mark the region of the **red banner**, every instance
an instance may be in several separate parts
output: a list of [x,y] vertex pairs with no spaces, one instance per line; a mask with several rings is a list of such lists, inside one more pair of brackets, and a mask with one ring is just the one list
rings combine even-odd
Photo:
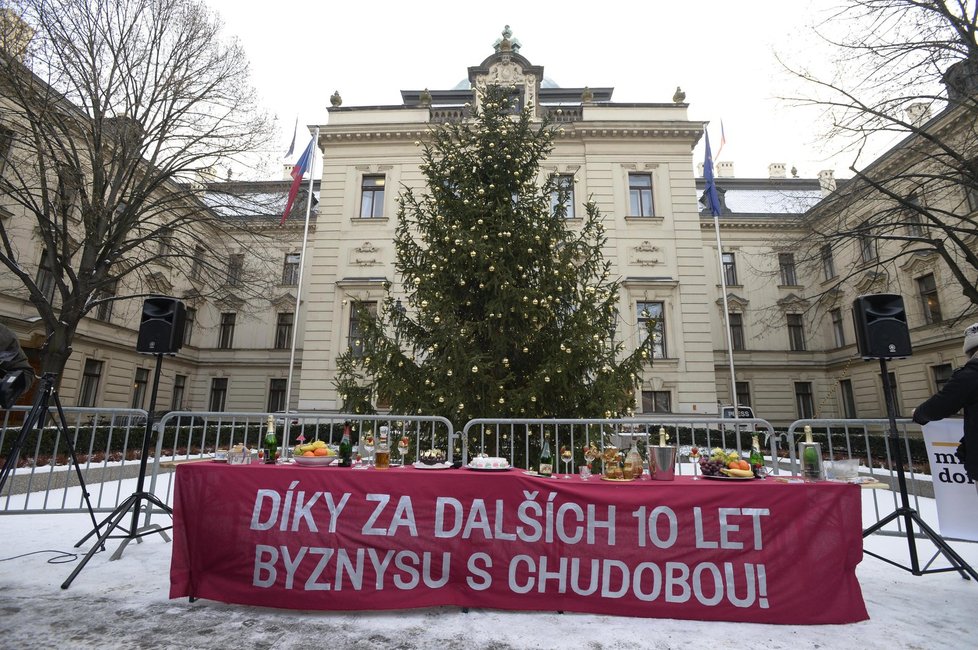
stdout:
[[501,472],[458,470],[424,471],[408,468],[374,470],[196,463],[177,467],[170,598],[186,596],[250,605],[319,610],[382,610],[449,605],[519,610],[572,611],[648,617],[804,624],[850,623],[869,618],[854,571],[862,556],[860,489],[846,484],[786,484],[766,481],[637,481],[626,483],[537,478],[516,470]]

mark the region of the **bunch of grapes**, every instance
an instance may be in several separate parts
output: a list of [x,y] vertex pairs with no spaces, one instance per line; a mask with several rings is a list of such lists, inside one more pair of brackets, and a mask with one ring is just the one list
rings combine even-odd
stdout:
[[711,449],[709,458],[702,457],[699,462],[701,470],[704,476],[717,476],[722,474],[721,470],[728,467],[728,463],[732,460],[736,460],[740,457],[734,452],[729,452],[719,447]]

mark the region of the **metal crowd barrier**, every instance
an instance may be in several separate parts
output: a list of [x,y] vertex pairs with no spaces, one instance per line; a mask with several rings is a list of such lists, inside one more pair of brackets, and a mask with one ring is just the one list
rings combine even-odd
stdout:
[[[69,445],[63,436],[68,435],[76,453],[79,466],[89,492],[93,511],[110,513],[132,492],[123,490],[123,481],[138,477],[139,459],[147,415],[146,410],[63,407],[68,432],[62,432],[56,406],[51,406],[42,430],[29,432],[19,453],[19,466],[9,476],[0,497],[0,514],[33,514],[53,512],[78,513],[87,511],[74,466],[69,463]],[[0,448],[5,458],[21,432],[22,424],[30,406],[16,406],[4,412],[0,418]]]
[[[679,473],[692,473],[692,466],[689,460],[689,450],[697,446],[704,457],[708,457],[711,448],[720,447],[746,453],[749,449],[751,431],[763,435],[762,444],[771,458],[778,457],[777,436],[771,424],[764,419],[730,419],[714,417],[671,416],[660,414],[651,415],[612,419],[475,419],[468,422],[452,445],[456,452],[461,452],[464,464],[474,454],[506,457],[512,466],[530,469],[530,463],[537,456],[545,438],[549,440],[555,465],[560,464],[560,448],[565,447],[572,452],[572,458],[563,469],[573,473],[584,460],[584,449],[593,442],[600,450],[608,443],[626,451],[634,438],[642,450],[650,444],[658,445],[660,428],[666,429],[670,444],[678,446]],[[776,463],[771,467],[775,473],[781,471]]]

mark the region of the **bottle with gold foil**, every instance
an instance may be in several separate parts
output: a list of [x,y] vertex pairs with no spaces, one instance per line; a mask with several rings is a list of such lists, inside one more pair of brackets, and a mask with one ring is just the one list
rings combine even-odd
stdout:
[[267,464],[275,464],[278,450],[278,443],[275,429],[274,416],[269,414],[267,418],[267,427],[263,445],[264,453],[264,462]]
[[552,476],[553,470],[553,459],[549,443],[549,439],[545,437],[543,448],[541,452],[539,466],[539,474],[548,477]]

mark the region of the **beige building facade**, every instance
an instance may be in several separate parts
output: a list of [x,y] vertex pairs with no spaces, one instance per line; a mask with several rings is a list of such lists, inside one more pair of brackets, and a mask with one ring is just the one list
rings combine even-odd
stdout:
[[[963,306],[933,258],[874,271],[841,291],[827,289],[858,252],[843,247],[833,252],[837,275],[829,276],[803,252],[807,220],[823,218],[824,196],[840,191],[828,174],[821,179],[792,179],[776,164],[766,179],[737,179],[729,163],[717,165],[726,211],[718,218],[724,255],[721,267],[713,221],[699,200],[704,186],[691,152],[703,133],[704,122],[690,119],[682,94],[660,103],[614,103],[611,88],[560,88],[520,53],[518,45],[502,38],[489,58],[470,68],[461,89],[402,91],[401,105],[347,108],[337,94],[318,138],[322,161],[302,279],[302,304],[295,316],[303,226],[300,213],[281,226],[268,214],[267,238],[227,259],[229,282],[220,296],[206,298],[162,268],[157,291],[182,299],[194,314],[182,351],[165,361],[158,410],[228,411],[337,410],[340,402],[333,384],[338,354],[357,342],[354,302],[381,302],[388,282],[395,297],[404,294],[394,270],[393,237],[401,187],[423,190],[420,146],[439,123],[466,118],[479,99],[476,90],[490,84],[509,86],[522,103],[555,120],[560,131],[541,175],[558,174],[573,190],[568,222],[574,229],[586,200],[593,200],[604,216],[608,239],[605,253],[622,281],[619,336],[634,348],[643,309],[662,317],[654,363],[643,372],[635,411],[709,415],[733,401],[720,274],[725,273],[738,403],[751,405],[757,415],[782,425],[803,417],[881,417],[883,405],[878,365],[858,359],[850,305],[856,294],[891,291],[905,295],[915,356],[891,364],[902,414],[931,394],[960,355],[958,325],[927,321],[919,278],[933,272],[946,314]],[[61,398],[66,405],[146,408],[153,357],[134,353],[142,299],[118,302],[108,318],[86,317],[61,380]],[[0,281],[0,315],[35,359],[44,338],[23,290],[8,278]],[[0,216],[17,236],[22,259],[40,273],[42,251],[13,206],[3,206]],[[244,297],[231,280],[235,263],[264,268],[272,287],[261,297]],[[275,182],[237,187],[237,191],[286,195],[288,182]],[[293,327],[298,341],[291,396],[285,398]]]

